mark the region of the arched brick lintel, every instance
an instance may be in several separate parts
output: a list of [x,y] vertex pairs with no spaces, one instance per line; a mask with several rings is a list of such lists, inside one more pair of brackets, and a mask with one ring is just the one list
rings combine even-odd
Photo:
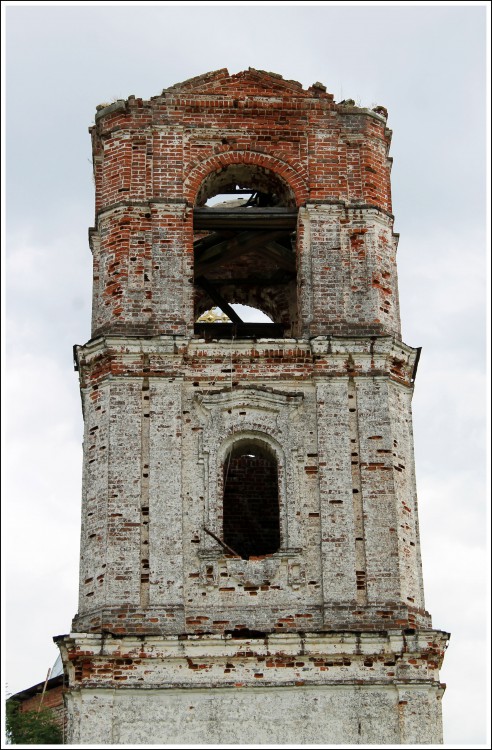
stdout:
[[260,152],[241,150],[220,153],[206,159],[195,167],[189,174],[184,185],[184,198],[190,205],[194,205],[198,191],[204,179],[211,173],[233,164],[255,165],[267,168],[279,176],[287,183],[295,197],[297,207],[301,206],[308,200],[309,192],[307,184],[298,171],[281,159]]

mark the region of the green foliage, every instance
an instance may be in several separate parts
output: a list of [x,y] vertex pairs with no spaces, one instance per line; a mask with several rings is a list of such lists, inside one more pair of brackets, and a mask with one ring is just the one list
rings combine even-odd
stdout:
[[36,710],[24,712],[20,712],[20,702],[10,699],[6,702],[6,730],[8,743],[13,745],[22,744],[35,744],[39,745],[48,744],[63,744],[62,731],[51,710],[42,708],[39,712]]

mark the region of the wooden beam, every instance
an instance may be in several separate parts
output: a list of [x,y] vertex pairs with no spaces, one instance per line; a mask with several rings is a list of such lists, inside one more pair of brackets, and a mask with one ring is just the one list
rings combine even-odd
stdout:
[[243,321],[235,311],[222,296],[212,283],[211,284],[204,276],[200,276],[194,280],[196,284],[206,291],[216,305],[226,314],[233,323],[243,323]]
[[258,231],[242,232],[229,239],[223,241],[202,251],[197,252],[195,256],[196,269],[204,270],[208,270],[232,261],[250,251],[258,248],[262,248],[266,243],[273,241],[284,235],[284,231],[280,230],[278,231]]
[[263,252],[266,256],[271,258],[278,266],[286,270],[295,272],[296,268],[295,255],[292,250],[287,249],[283,245],[272,241],[265,244]]
[[253,275],[241,278],[238,277],[228,278],[213,279],[213,285],[217,288],[236,286],[243,288],[250,288],[261,287],[259,288],[278,286],[284,286],[295,278],[295,273],[291,271],[286,271],[282,269],[278,269],[271,275]]
[[195,323],[194,330],[195,334],[208,340],[213,340],[239,338],[284,338],[284,325],[272,323],[250,323],[246,322],[241,324],[223,323]]
[[257,229],[261,228],[280,229],[295,229],[297,224],[297,210],[286,208],[271,207],[261,208],[244,207],[224,209],[210,207],[206,208],[196,208],[193,212],[193,225],[195,229],[209,229],[218,230],[227,228],[240,229]]
[[204,526],[203,527],[204,531],[208,534],[225,549],[225,551],[231,554],[236,557],[240,557],[240,555],[236,552],[211,531],[209,530]]
[[213,232],[199,239],[195,240],[193,244],[194,248],[195,256],[199,253],[203,252],[209,248],[214,246],[227,239],[235,236],[235,232],[231,230],[225,230],[221,232]]

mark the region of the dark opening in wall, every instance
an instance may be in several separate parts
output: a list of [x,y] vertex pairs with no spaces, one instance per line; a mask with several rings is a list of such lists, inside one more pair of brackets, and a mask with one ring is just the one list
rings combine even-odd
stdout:
[[260,556],[274,553],[280,548],[279,492],[278,485],[278,465],[274,453],[266,446],[259,445],[255,442],[242,441],[231,449],[224,463],[223,523],[224,535],[224,542],[245,559],[254,556]]
[[[297,210],[292,192],[287,184],[270,170],[252,165],[234,164],[208,175],[203,182],[197,196],[193,215],[194,237],[194,281],[195,333],[200,336],[227,337],[228,328],[204,321],[199,318],[215,304],[230,321],[231,337],[277,337],[296,335],[298,318],[297,299],[296,240]],[[272,322],[255,327],[243,320],[233,305],[244,305],[262,310]]]

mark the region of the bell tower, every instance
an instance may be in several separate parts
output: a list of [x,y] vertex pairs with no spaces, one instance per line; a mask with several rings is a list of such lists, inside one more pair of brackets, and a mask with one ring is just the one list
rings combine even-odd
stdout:
[[[223,69],[177,84],[148,101],[133,97],[98,107],[92,136],[96,197],[95,227],[88,233],[94,261],[92,338],[75,349],[85,424],[79,608],[69,635],[57,637],[69,685],[66,695],[72,744],[276,744],[434,744],[442,742],[440,669],[449,634],[434,630],[424,604],[410,408],[419,353],[401,340],[390,182],[389,132],[385,108],[364,109],[349,100],[336,104],[320,82],[307,89],[276,74],[251,69],[233,76]],[[263,311],[263,322],[248,320],[239,304]]]

